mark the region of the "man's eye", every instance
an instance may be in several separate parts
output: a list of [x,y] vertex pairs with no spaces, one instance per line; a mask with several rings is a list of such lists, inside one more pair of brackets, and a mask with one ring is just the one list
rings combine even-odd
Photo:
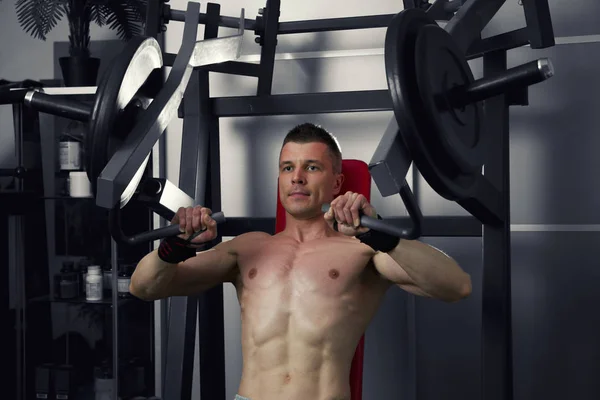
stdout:
[[282,170],[285,171],[290,171],[291,169],[291,167],[290,166],[286,166],[285,168],[284,166]]
[[318,167],[313,165],[314,166],[309,166],[308,168],[310,171],[310,169],[314,170],[318,170]]

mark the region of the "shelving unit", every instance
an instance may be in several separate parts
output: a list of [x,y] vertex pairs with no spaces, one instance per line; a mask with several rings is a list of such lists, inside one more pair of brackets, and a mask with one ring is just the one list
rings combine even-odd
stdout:
[[[7,243],[10,301],[15,307],[16,338],[13,350],[16,355],[15,395],[10,398],[27,400],[36,398],[36,393],[63,384],[70,387],[70,400],[94,400],[95,385],[102,383],[112,389],[112,400],[127,400],[136,396],[154,396],[154,304],[132,297],[122,298],[117,295],[117,277],[119,266],[135,264],[152,249],[149,244],[125,248],[118,247],[108,233],[108,212],[96,206],[93,197],[73,198],[58,190],[59,175],[57,171],[58,134],[69,120],[44,114],[36,114],[36,122],[16,121],[22,132],[17,139],[17,151],[23,153],[23,136],[29,136],[29,148],[33,144],[40,150],[35,152],[36,166],[31,169],[33,174],[16,181],[14,190],[0,192],[0,207],[10,216],[7,223],[9,232]],[[94,265],[110,266],[113,272],[111,278],[113,290],[105,293],[100,301],[88,301],[82,295],[79,282],[76,298],[60,298],[54,290],[54,276],[59,273],[63,262],[70,261],[75,263],[85,258],[91,259]],[[142,231],[151,228],[151,215],[146,208],[132,203],[123,209],[131,229]],[[43,84],[60,86],[60,82],[52,81]],[[103,381],[97,378],[103,374],[110,379]],[[17,164],[22,165],[24,158],[20,154]]]

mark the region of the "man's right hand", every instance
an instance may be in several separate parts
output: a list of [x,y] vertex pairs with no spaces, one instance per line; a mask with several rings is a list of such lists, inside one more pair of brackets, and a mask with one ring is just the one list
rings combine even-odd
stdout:
[[186,241],[197,232],[204,231],[190,241],[191,244],[200,244],[214,240],[217,236],[217,222],[211,217],[212,211],[208,208],[200,206],[194,206],[196,207],[179,208],[172,220],[172,224],[179,224],[182,234],[178,236]]

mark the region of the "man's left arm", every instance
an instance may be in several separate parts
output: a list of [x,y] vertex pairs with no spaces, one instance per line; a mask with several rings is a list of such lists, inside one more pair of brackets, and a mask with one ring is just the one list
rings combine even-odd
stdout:
[[416,240],[406,240],[402,239],[395,248],[387,252],[377,252],[372,259],[375,268],[383,278],[414,294],[435,298],[448,302],[454,302],[469,296],[471,292],[471,280],[469,275],[460,268],[456,261],[436,248]]
[[[373,260],[375,268],[385,280],[415,294],[435,298],[449,302],[457,301],[470,295],[471,291],[471,278],[452,258],[434,247],[416,240],[401,240],[397,242],[394,238],[381,233],[377,233],[361,240],[376,251]],[[370,229],[360,226],[360,213],[377,218],[377,212],[362,194],[348,192],[335,198],[331,203],[329,211],[324,215],[325,220],[332,225],[337,222],[335,229],[349,236],[355,236],[360,240]]]

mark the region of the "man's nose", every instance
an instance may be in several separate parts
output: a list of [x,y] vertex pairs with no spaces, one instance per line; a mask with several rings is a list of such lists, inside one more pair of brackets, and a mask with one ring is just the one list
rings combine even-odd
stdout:
[[295,184],[305,184],[306,182],[306,180],[304,175],[301,170],[296,170],[293,175],[292,178],[292,183]]

